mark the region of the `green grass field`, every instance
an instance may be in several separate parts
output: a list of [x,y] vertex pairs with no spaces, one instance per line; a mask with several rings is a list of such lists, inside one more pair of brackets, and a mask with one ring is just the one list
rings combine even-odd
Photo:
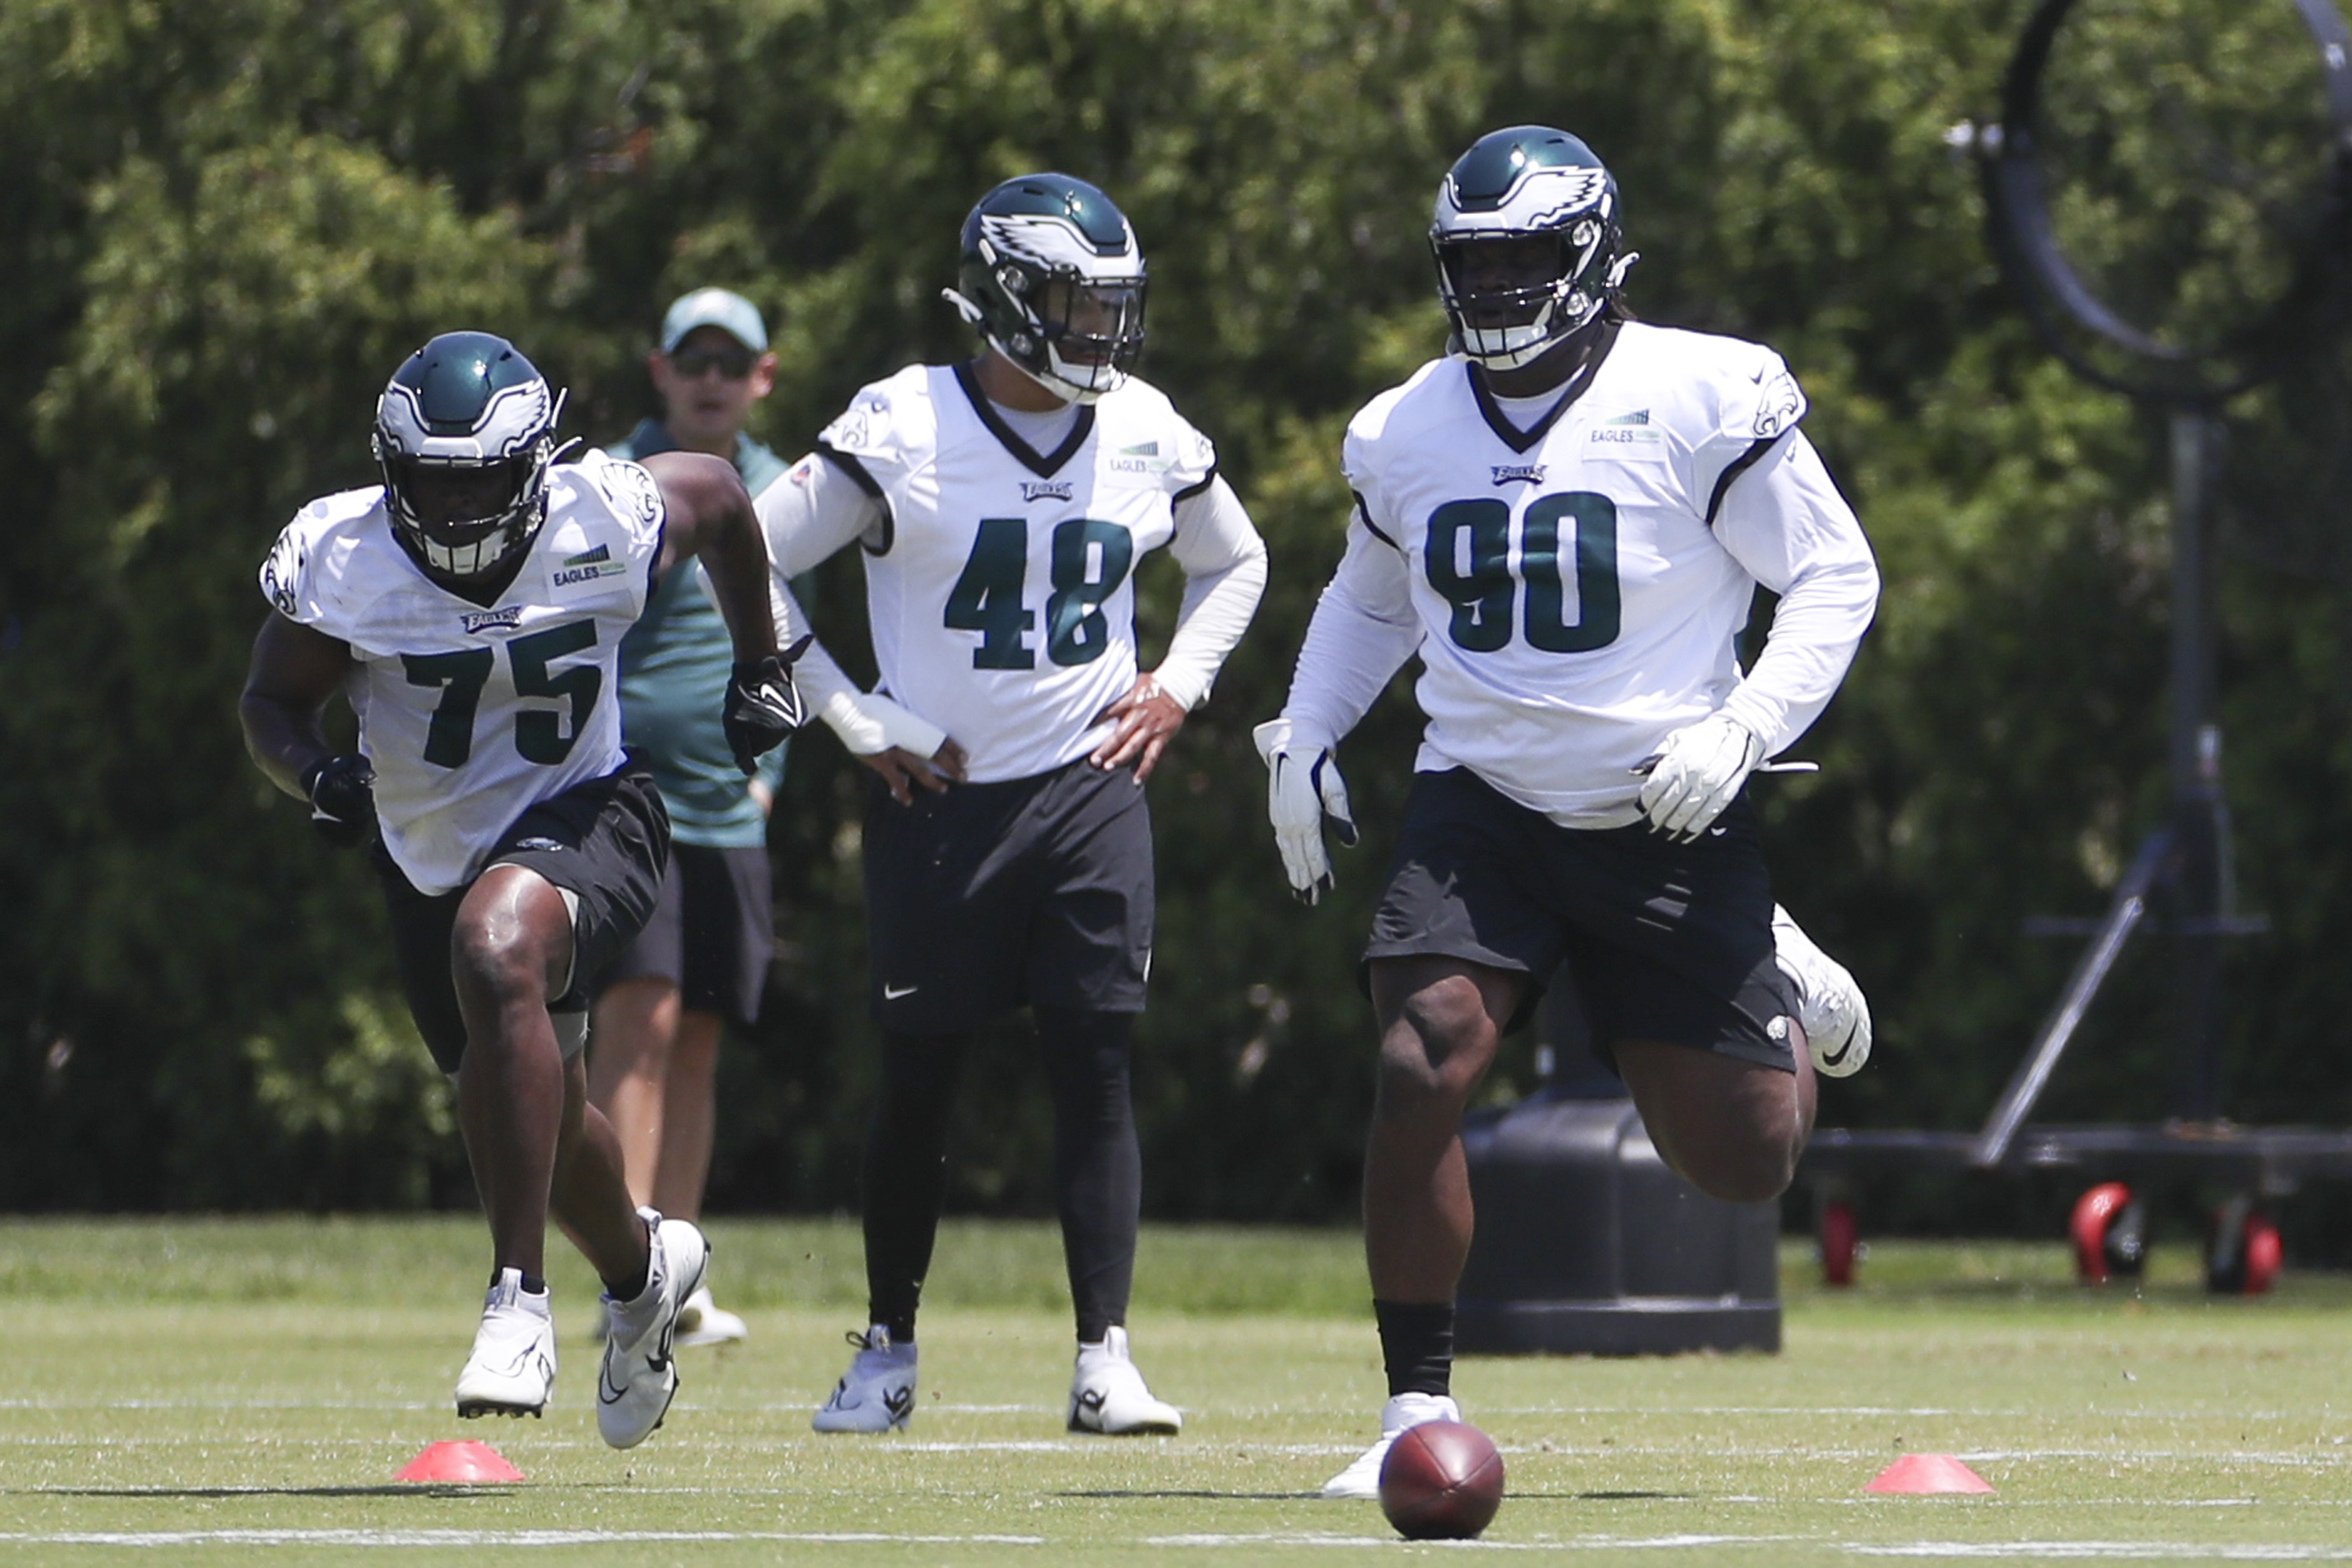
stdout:
[[[1609,1563],[1771,1565],[1926,1557],[2011,1562],[2352,1562],[2352,1279],[2291,1274],[2268,1299],[2208,1300],[2186,1249],[2160,1250],[2140,1292],[2077,1290],[2059,1246],[1878,1244],[1851,1293],[1818,1288],[1801,1242],[1785,1250],[1786,1351],[1777,1356],[1467,1359],[1456,1374],[1464,1408],[1504,1449],[1510,1493],[1494,1528],[1471,1546],[1396,1542],[1371,1504],[1322,1502],[1312,1491],[1368,1439],[1381,1390],[1354,1237],[1334,1231],[1148,1230],[1132,1326],[1153,1387],[1189,1412],[1177,1440],[1085,1441],[1061,1431],[1069,1348],[1056,1239],[1048,1226],[955,1224],[944,1237],[923,1326],[922,1411],[908,1435],[818,1440],[807,1419],[839,1371],[862,1299],[854,1227],[820,1222],[715,1221],[716,1282],[755,1331],[745,1347],[681,1352],[685,1384],[665,1429],[632,1454],[606,1450],[592,1424],[593,1346],[581,1337],[593,1289],[570,1257],[555,1280],[566,1360],[546,1420],[459,1423],[447,1401],[470,1335],[485,1243],[474,1220],[265,1221],[17,1221],[0,1232],[0,1323],[14,1371],[0,1405],[0,1560],[50,1563],[471,1563],[512,1548],[530,1561],[600,1564],[1306,1563],[1504,1549]],[[400,1487],[389,1475],[428,1441],[486,1438],[529,1477],[522,1487]],[[1998,1490],[1993,1497],[1869,1497],[1864,1483],[1904,1451],[1956,1452]]]

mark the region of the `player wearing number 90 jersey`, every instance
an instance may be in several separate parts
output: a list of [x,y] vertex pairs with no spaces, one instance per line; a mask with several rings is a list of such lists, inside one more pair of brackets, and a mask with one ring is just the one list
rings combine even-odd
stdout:
[[[1619,297],[1626,270],[1615,178],[1579,137],[1529,124],[1481,136],[1441,180],[1429,232],[1453,351],[1362,409],[1346,434],[1341,464],[1355,500],[1346,553],[1313,616],[1283,713],[1257,732],[1270,770],[1269,813],[1292,889],[1311,904],[1331,883],[1322,819],[1352,826],[1332,752],[1408,658],[1423,660],[1415,696],[1427,719],[1393,868],[1361,968],[1381,1034],[1377,1096],[1364,1171],[1366,1253],[1390,1392],[1378,1441],[1325,1485],[1327,1496],[1371,1497],[1395,1436],[1420,1421],[1460,1418],[1450,1394],[1455,1291],[1475,1218],[1460,1141],[1461,1118],[1497,1048],[1557,971],[1570,973],[1593,1040],[1619,1072],[1661,1157],[1702,1194],[1758,1202],[1787,1187],[1815,1115],[1814,1070],[1850,1070],[1866,1052],[1858,992],[1777,911],[1743,779],[1819,715],[1876,608],[1877,572],[1858,523],[1797,427],[1806,401],[1778,356],[1754,344],[1636,322]],[[1765,652],[1744,674],[1733,649],[1759,584],[1781,595]]]
[[[1607,829],[1636,821],[1640,769],[1677,729],[1723,710],[1760,737],[1767,757],[1802,732],[1828,702],[1876,603],[1876,569],[1860,527],[1800,430],[1805,399],[1778,355],[1749,343],[1627,320],[1606,322],[1592,375],[1523,430],[1460,360],[1437,361],[1361,411],[1348,429],[1341,465],[1357,500],[1356,534],[1334,590],[1381,620],[1414,626],[1424,668],[1415,692],[1428,720],[1416,771],[1468,767],[1504,796],[1568,827]],[[1774,667],[1743,681],[1735,647],[1757,586],[1799,597],[1773,623]],[[1301,659],[1302,684],[1330,667]],[[1292,711],[1315,710],[1302,690]]]

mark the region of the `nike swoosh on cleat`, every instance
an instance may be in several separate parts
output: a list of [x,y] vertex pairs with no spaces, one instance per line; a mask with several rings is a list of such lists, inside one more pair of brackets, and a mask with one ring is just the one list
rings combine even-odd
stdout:
[[920,986],[894,987],[887,985],[883,988],[883,1000],[898,1000],[913,994],[918,990]]

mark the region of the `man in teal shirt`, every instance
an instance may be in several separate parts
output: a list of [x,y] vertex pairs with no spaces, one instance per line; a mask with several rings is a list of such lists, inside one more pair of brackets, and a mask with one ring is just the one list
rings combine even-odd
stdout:
[[[671,817],[672,854],[660,902],[646,928],[611,970],[594,1005],[589,1096],[618,1132],[631,1200],[677,1218],[698,1219],[710,1157],[717,1047],[725,1022],[754,1023],[773,945],[772,901],[764,823],[784,764],[784,748],[768,753],[748,781],[734,763],[718,718],[733,661],[726,629],[697,568],[666,573],[620,648],[620,695],[625,745],[644,756]],[[730,459],[754,497],[786,471],[775,453],[742,433],[750,410],[772,386],[775,362],[760,313],[747,299],[722,289],[705,287],[672,303],[647,367],[663,411],[607,451],[631,460],[681,448]],[[707,1283],[679,1314],[677,1344],[714,1344],[745,1337],[743,1320],[713,1305]]]

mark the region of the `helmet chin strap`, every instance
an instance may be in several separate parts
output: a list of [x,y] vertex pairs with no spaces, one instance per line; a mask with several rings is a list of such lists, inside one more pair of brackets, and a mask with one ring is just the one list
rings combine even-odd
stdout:
[[[1081,389],[1071,383],[1033,369],[1004,352],[1000,345],[995,345],[999,352],[1010,365],[1033,382],[1065,404],[1091,404],[1097,401],[1105,389]],[[1047,353],[1051,364],[1052,351],[1049,346]]]
[[967,323],[976,327],[982,327],[984,323],[984,314],[980,306],[954,288],[943,288],[941,294]]

